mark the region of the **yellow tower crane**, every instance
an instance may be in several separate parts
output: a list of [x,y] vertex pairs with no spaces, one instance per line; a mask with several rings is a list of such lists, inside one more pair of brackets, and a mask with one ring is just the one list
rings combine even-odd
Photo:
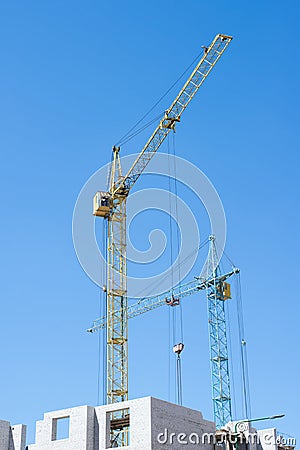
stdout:
[[[174,101],[166,111],[164,116],[125,176],[122,175],[120,155],[120,148],[115,146],[113,150],[113,159],[110,172],[108,192],[96,192],[94,199],[93,215],[104,218],[108,222],[107,233],[107,317],[107,403],[115,403],[128,400],[128,327],[127,323],[128,317],[127,289],[126,284],[127,278],[126,255],[126,201],[131,189],[149,162],[171,130],[175,130],[176,123],[180,122],[182,114],[195,95],[202,84],[232,40],[231,36],[218,34],[209,46],[204,48],[203,55]],[[122,419],[126,423],[125,415]]]

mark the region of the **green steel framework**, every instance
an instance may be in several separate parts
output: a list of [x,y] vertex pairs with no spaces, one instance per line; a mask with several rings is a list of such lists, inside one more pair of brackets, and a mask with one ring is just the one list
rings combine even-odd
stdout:
[[[179,300],[205,290],[207,299],[210,343],[211,370],[212,382],[212,392],[214,415],[214,419],[216,423],[217,429],[221,427],[232,420],[230,389],[230,379],[228,359],[228,351],[226,331],[225,304],[225,298],[222,287],[228,278],[240,272],[238,268],[234,268],[229,272],[222,274],[219,267],[218,262],[214,236],[210,236],[210,247],[207,265],[205,272],[206,276],[198,278],[152,297],[146,297],[127,307],[127,320],[156,309],[166,305],[174,297]],[[109,317],[105,316],[94,321],[91,327],[87,331],[92,333],[105,328]]]
[[[108,236],[107,243],[107,285],[106,289],[107,307],[107,395],[108,403],[114,403],[119,399],[123,401],[127,400],[128,386],[128,359],[127,355],[128,351],[127,320],[127,286],[126,247],[126,201],[127,195],[120,191],[110,199],[110,208],[111,212],[107,217],[108,224],[107,231]],[[114,147],[109,183],[111,192],[116,184],[122,176],[120,159],[118,147]]]
[[212,394],[214,414],[214,419],[218,430],[227,423],[232,420],[231,397],[230,392],[230,379],[228,357],[228,351],[226,325],[225,306],[225,302],[227,299],[224,294],[224,283],[219,281],[221,275],[217,255],[214,236],[210,236],[210,248],[208,260],[208,269],[212,282],[207,286],[206,290],[208,313],[210,348],[211,378],[212,378]]

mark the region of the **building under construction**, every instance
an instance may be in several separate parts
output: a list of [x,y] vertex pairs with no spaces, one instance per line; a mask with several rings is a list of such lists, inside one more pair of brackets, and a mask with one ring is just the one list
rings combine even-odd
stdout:
[[[231,385],[230,380],[225,305],[231,297],[230,278],[239,276],[239,269],[233,266],[227,273],[220,268],[215,236],[211,235],[207,240],[209,245],[208,257],[203,276],[195,277],[192,281],[172,287],[169,291],[153,296],[149,296],[129,305],[127,293],[126,224],[126,202],[131,190],[152,158],[170,133],[174,131],[181,120],[184,112],[231,42],[232,36],[218,34],[209,46],[203,46],[203,51],[191,74],[171,105],[164,113],[157,126],[127,173],[123,176],[120,155],[120,146],[114,146],[107,189],[97,192],[94,198],[93,214],[107,223],[107,266],[106,283],[103,289],[105,294],[106,314],[95,321],[88,331],[93,332],[104,330],[106,334],[106,400],[102,406],[84,406],[44,413],[44,419],[37,422],[35,444],[26,446],[26,425],[12,425],[5,421],[0,421],[0,450],[98,450],[121,447],[136,450],[177,449],[199,447],[206,450],[213,450],[218,446],[230,449],[268,450],[293,449],[296,443],[293,438],[283,436],[273,428],[256,431],[256,422],[268,419],[277,419],[283,415],[259,418],[252,418],[247,407],[247,380],[244,372],[245,418],[233,417],[231,402]],[[214,421],[205,420],[201,412],[182,406],[181,365],[181,354],[184,348],[183,342],[173,342],[173,351],[176,359],[177,405],[151,397],[130,400],[128,392],[128,320],[163,306],[173,308],[180,307],[182,298],[205,290],[208,308],[212,394]],[[241,356],[246,359],[244,337],[240,334]]]
[[[146,397],[121,403],[95,407],[83,406],[45,413],[43,420],[37,421],[35,443],[26,447],[26,426],[22,425],[10,426],[9,422],[0,421],[0,450],[7,450],[71,450],[102,450],[110,448],[122,447],[129,450],[190,449],[200,448],[204,450],[215,450],[217,446],[225,446],[229,449],[274,450],[293,450],[296,440],[279,435],[274,428],[256,431],[247,421],[230,422],[220,430],[216,430],[215,423],[204,419],[201,412],[150,397]],[[126,431],[126,445],[119,444],[110,438],[116,433],[121,434]],[[115,414],[124,412],[122,420],[114,420]],[[67,421],[67,425],[61,430],[60,424]]]

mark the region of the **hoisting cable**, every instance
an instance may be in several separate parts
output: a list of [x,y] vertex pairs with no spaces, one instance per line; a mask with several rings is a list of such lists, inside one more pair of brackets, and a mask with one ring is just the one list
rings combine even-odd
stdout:
[[115,145],[117,146],[124,145],[124,142],[127,138],[129,134],[133,132],[136,128],[159,104],[169,93],[178,83],[180,81],[190,68],[194,66],[194,64],[200,57],[203,53],[203,51],[201,51],[194,59],[191,63],[180,76],[170,87],[157,101],[136,123],[133,127],[129,129],[125,135],[123,135]]
[[[97,400],[96,404],[99,405],[100,405],[100,383],[102,371],[101,361],[102,337],[103,337],[102,330],[100,330],[98,338],[98,363],[97,382]],[[99,298],[99,314],[101,318],[102,316],[102,295],[100,291]]]
[[111,153],[111,160],[108,166],[107,176],[106,185],[106,190],[108,191],[110,187],[110,183],[111,175],[113,160],[113,150]]
[[[177,177],[176,162],[176,158],[175,135],[174,131],[172,135],[173,149],[173,161],[174,183],[175,205],[175,212],[177,239],[176,238],[177,244],[177,248],[178,262],[177,266],[178,272],[178,278],[179,294],[181,291],[181,272],[180,249],[180,232],[179,228],[178,199]],[[184,339],[183,334],[183,316],[182,305],[180,301],[179,305],[180,319],[180,331],[181,343]]]
[[[107,341],[106,337],[107,333],[107,324],[106,322],[103,332],[103,352],[102,350],[103,359],[102,363],[103,369],[103,381],[104,379],[103,386],[103,405],[105,405],[107,400],[106,398],[107,388]],[[103,275],[104,285],[103,289],[104,295],[104,299],[103,306],[104,312],[103,317],[107,317],[107,273],[106,266],[103,269]],[[103,234],[104,252],[104,257],[107,266],[107,247],[108,225],[108,221],[104,219],[104,230]]]
[[181,352],[182,352],[184,348],[184,343],[180,343],[173,346],[173,352],[174,352],[176,356],[176,375],[177,383],[176,400],[179,405],[182,406],[182,377],[181,356]]
[[225,257],[226,257],[230,264],[231,264],[232,268],[236,268],[236,266],[233,261],[232,261],[228,255],[223,248],[223,253]]
[[[106,365],[106,361],[107,345],[106,341],[107,323],[102,332],[103,337],[102,350],[102,377],[103,381],[102,386],[102,405],[106,404],[106,392],[107,386]],[[103,271],[102,275],[103,285],[102,292],[103,290],[103,316],[107,318],[107,274],[105,264],[103,266]],[[105,261],[107,261],[107,220],[103,220],[103,256]]]
[[172,309],[168,308],[168,350],[167,348],[168,356],[168,401],[171,402],[171,356],[170,349],[172,345],[171,336],[171,321],[172,319],[171,314],[171,310]]
[[236,279],[237,303],[238,329],[239,335],[240,349],[241,361],[242,383],[243,400],[245,416],[248,420],[251,416],[251,408],[250,389],[249,376],[247,356],[247,350],[244,329],[243,310],[242,301],[241,286],[240,275],[238,272]]
[[177,371],[177,401],[178,405],[182,406],[182,383],[181,364],[181,358],[179,354],[177,357],[177,365],[176,363]]
[[[194,255],[196,253],[203,249],[209,242],[209,241],[208,237],[203,243],[193,250],[183,259],[181,263],[181,267],[189,261]],[[164,282],[167,277],[169,277],[169,274],[165,274],[156,284],[151,285],[151,290],[157,290],[160,285]],[[139,297],[144,292],[146,288],[145,288],[138,292],[137,297]],[[147,298],[147,295],[145,295],[139,299],[139,303],[140,302]]]
[[[169,215],[171,259],[171,273],[172,295],[174,301],[171,305],[172,323],[173,349],[176,358],[175,367],[175,394],[176,402],[180,405],[182,405],[182,374],[181,359],[180,355],[184,347],[183,340],[183,330],[182,307],[181,303],[177,301],[174,297],[173,289],[174,285],[174,269],[173,246],[173,237],[172,206],[172,197],[175,196],[175,209],[174,214],[177,230],[176,236],[177,246],[177,267],[179,275],[179,279],[176,284],[180,286],[181,281],[180,274],[180,238],[178,222],[178,196],[177,187],[176,166],[175,143],[173,138],[173,145],[172,156],[170,153],[170,136],[168,136],[168,158],[169,180],[169,209],[170,207]],[[172,191],[172,178],[174,181],[174,194]],[[176,345],[178,334],[180,337],[180,343]],[[172,173],[171,170],[171,166],[170,161],[173,161]],[[179,306],[179,318],[177,309],[175,305]]]
[[[232,389],[231,392],[232,401],[233,405],[233,411],[234,417],[237,417],[237,411],[236,394],[235,379],[235,375],[233,361],[232,340],[231,324],[229,310],[228,306],[225,310],[226,314],[226,320],[228,331],[228,347],[229,357],[230,371],[231,377],[230,377]],[[226,302],[227,306],[229,304]]]
[[135,132],[131,134],[118,145],[124,145],[127,143],[143,131],[149,127],[155,122],[163,117],[164,113],[165,112],[161,112],[159,115],[152,119],[150,121],[140,128]]
[[171,273],[171,277],[172,295],[173,293],[174,281],[173,254],[173,233],[172,212],[172,196],[171,181],[171,177],[170,156],[170,136],[168,135],[167,143],[168,147],[168,183],[169,205],[169,221],[170,243],[170,255]]
[[[170,151],[170,138],[169,134],[167,139],[168,161],[168,187],[169,209],[169,223],[170,245],[170,256],[171,278],[171,294],[173,298],[174,279],[173,254],[173,234],[172,211],[171,183]],[[174,345],[176,341],[175,333],[176,323],[176,308],[170,307],[169,310],[169,352],[168,350],[169,358],[168,362],[169,366],[169,389],[170,391],[171,379],[171,369],[172,363],[170,349]],[[176,386],[177,380],[177,372],[175,369],[175,375],[174,386]],[[176,402],[177,391],[175,391],[175,400]]]
[[[174,343],[174,335],[173,331],[174,327],[174,323],[173,312],[174,308],[169,308],[168,315],[168,337],[169,335],[168,344],[168,401],[172,401],[171,396],[171,375],[172,365],[171,354],[170,349]],[[198,252],[208,245],[210,239],[206,238],[204,242],[199,245],[199,246],[183,259],[182,264],[187,262],[191,257],[193,257],[195,252]],[[168,275],[165,275],[160,282],[155,285],[155,289],[157,289],[159,285],[163,282]],[[175,379],[175,387],[177,383],[177,373]],[[148,297],[144,297],[139,300],[142,301]],[[181,376],[180,377],[180,385],[182,385]],[[180,372],[181,375],[181,369]],[[182,400],[182,394],[181,397]]]
[[[105,382],[106,378],[106,336],[105,337],[106,326],[105,329],[99,331],[98,348],[98,369],[97,384],[98,388],[97,393],[97,403],[98,405],[106,403],[106,386]],[[102,285],[103,283],[103,287],[100,293],[99,298],[100,302],[99,307],[100,317],[106,317],[106,286],[105,288],[106,280],[105,281],[106,275],[105,264],[102,265],[101,280]],[[106,241],[107,237],[106,228],[106,223],[105,219],[102,223],[102,241],[100,246],[103,257],[106,259]],[[100,380],[103,380],[102,387],[102,400],[100,397]]]
[[[238,334],[240,355],[241,375],[241,386],[243,403],[243,407],[245,418],[249,418],[252,416],[251,409],[250,388],[249,375],[246,343],[245,336],[243,314],[242,296],[240,276],[240,272],[237,272],[234,277],[235,283],[236,301],[236,305],[238,328]],[[223,253],[232,266],[232,268],[237,268],[224,249]]]

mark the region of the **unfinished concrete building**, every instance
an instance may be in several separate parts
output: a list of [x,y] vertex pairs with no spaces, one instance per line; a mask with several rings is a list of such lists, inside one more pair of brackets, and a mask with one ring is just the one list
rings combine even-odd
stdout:
[[[95,407],[83,406],[45,413],[44,418],[36,423],[36,434],[35,443],[26,446],[26,425],[10,426],[9,422],[0,421],[0,450],[101,450],[123,446],[124,450],[159,450],[166,449],[177,450],[182,448],[191,449],[214,450],[217,444],[221,444],[224,440],[228,449],[236,448],[230,438],[235,435],[236,422],[229,423],[224,429],[222,433],[216,431],[215,423],[204,419],[201,412],[150,397],[146,397],[121,403]],[[277,435],[275,429],[258,431],[258,434],[261,438],[260,442],[249,440],[247,450],[292,450],[294,446],[280,446],[276,440]],[[246,424],[243,429],[242,438],[238,446],[239,450],[243,450],[250,433],[257,435],[257,431]],[[124,429],[128,436],[125,446],[111,439],[118,433],[123,433]],[[121,420],[115,420],[116,412],[123,412]],[[65,425],[61,430],[61,424]]]
[[[214,434],[215,424],[204,419],[200,412],[151,397],[148,397],[116,404],[95,407],[83,406],[45,413],[43,420],[37,422],[35,444],[28,445],[28,450],[97,450],[117,447],[111,440],[112,431],[118,425],[114,423],[113,414],[121,409],[129,413],[127,423],[120,424],[120,431],[125,425],[129,434],[129,446],[123,447],[132,450],[151,450],[172,448],[176,450],[182,447],[183,434],[189,435],[193,433],[200,436],[205,433]],[[23,431],[22,439],[11,440],[11,428],[8,422],[3,422],[0,432],[0,450],[25,450],[25,428],[22,424],[16,428]],[[68,427],[63,436],[58,433],[61,421],[68,421]],[[213,446],[207,442],[202,446],[203,450],[212,450]],[[185,445],[186,449],[195,448],[194,444]]]

